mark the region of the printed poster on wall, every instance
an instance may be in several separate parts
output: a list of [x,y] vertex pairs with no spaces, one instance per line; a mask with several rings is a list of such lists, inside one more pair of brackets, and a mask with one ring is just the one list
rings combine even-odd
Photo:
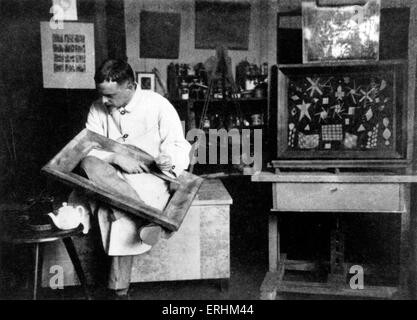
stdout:
[[43,80],[44,88],[84,89],[95,89],[94,75],[95,71],[94,30],[94,24],[88,23],[64,22],[64,29],[52,29],[49,22],[41,22],[41,40],[42,54]]

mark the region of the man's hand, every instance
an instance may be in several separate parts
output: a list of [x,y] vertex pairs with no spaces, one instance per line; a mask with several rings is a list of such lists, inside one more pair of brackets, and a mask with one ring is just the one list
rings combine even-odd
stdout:
[[141,173],[145,172],[149,173],[150,171],[148,167],[142,162],[134,159],[128,156],[117,154],[115,154],[113,158],[113,163],[120,167],[123,170],[127,173],[133,174],[134,173]]
[[163,171],[168,171],[172,169],[172,161],[170,156],[165,154],[163,154],[161,153],[155,160],[156,163],[159,168]]

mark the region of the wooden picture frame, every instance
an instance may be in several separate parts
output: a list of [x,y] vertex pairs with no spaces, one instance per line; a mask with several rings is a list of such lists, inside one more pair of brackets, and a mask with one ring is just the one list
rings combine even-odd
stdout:
[[[52,178],[72,187],[82,189],[86,192],[88,196],[92,196],[121,210],[162,226],[171,231],[177,231],[181,225],[186,214],[203,181],[203,179],[185,171],[176,179],[172,179],[156,169],[154,160],[149,154],[135,147],[124,145],[88,130],[84,129],[73,139],[52,159],[42,168],[43,172]],[[149,206],[142,202],[138,201],[123,194],[116,194],[100,188],[96,186],[93,182],[84,177],[77,174],[74,170],[80,162],[93,148],[124,154],[144,162],[148,167],[153,168],[151,173],[175,185],[174,191],[171,195],[170,199],[163,211]]]
[[156,78],[155,73],[151,72],[147,72],[140,71],[136,72],[136,80],[138,85],[141,89],[142,90],[149,90],[156,91]]
[[[405,76],[406,61],[400,60],[390,60],[371,63],[352,62],[346,63],[299,64],[279,65],[278,71],[277,124],[277,160],[272,163],[277,167],[296,167],[300,164],[312,166],[315,160],[320,167],[329,167],[333,163],[339,167],[349,166],[364,167],[374,167],[379,166],[390,167],[405,163],[409,157],[407,153],[407,120]],[[289,86],[294,87],[293,78],[320,79],[324,83],[327,76],[337,78],[359,75],[363,77],[369,75],[370,80],[374,75],[387,74],[392,81],[391,85],[392,96],[390,96],[392,108],[389,128],[391,132],[390,143],[386,148],[364,149],[357,148],[349,149],[342,145],[333,149],[325,150],[323,146],[323,128],[321,122],[316,130],[310,125],[313,121],[318,122],[313,117],[319,117],[320,101],[315,104],[312,100],[323,97],[312,95],[307,85],[299,85],[299,92],[296,98],[290,91]],[[309,134],[318,134],[320,141],[317,147],[303,148],[291,145],[291,128],[296,128],[295,133],[297,137],[300,131],[304,138],[307,133],[302,130],[308,125]],[[302,102],[311,105],[308,110],[301,114]],[[341,119],[343,127],[343,137],[339,142],[344,145],[345,133],[345,125]],[[380,138],[384,129],[381,124],[381,129],[378,134]],[[292,100],[298,98],[299,107]],[[336,95],[335,90],[329,94]],[[358,96],[358,100],[362,98],[362,94]],[[364,133],[368,134],[369,128]],[[330,119],[332,125],[334,119]],[[289,114],[294,111],[294,115]]]

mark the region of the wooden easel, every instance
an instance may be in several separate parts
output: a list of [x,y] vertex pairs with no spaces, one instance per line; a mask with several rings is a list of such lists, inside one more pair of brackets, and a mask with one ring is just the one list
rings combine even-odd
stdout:
[[[217,80],[221,79],[223,87],[223,94],[225,91],[227,81],[232,86],[232,100],[235,104],[237,113],[241,119],[241,111],[240,106],[238,101],[233,98],[235,93],[237,92],[237,87],[233,78],[231,66],[231,61],[227,54],[227,49],[221,46],[216,49],[216,56],[208,59],[206,63],[206,68],[208,76],[208,80],[209,84],[207,94],[205,98],[203,109],[200,119],[199,126],[199,130],[203,130],[204,122],[207,115],[209,105],[211,100],[211,96],[214,84]],[[189,172],[192,173],[194,169],[194,165],[196,162],[197,157],[196,150],[198,150],[200,143],[198,137],[196,137],[192,146],[190,166],[189,167]]]

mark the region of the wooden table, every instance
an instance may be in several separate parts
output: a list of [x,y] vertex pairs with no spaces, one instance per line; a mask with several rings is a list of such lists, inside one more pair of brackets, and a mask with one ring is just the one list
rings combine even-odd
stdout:
[[86,298],[89,299],[89,293],[87,287],[86,279],[76,250],[71,237],[79,236],[82,235],[83,226],[68,230],[59,230],[53,227],[52,229],[43,231],[35,231],[31,229],[26,225],[18,225],[14,223],[2,226],[1,235],[0,239],[2,243],[15,245],[22,244],[33,244],[34,260],[33,287],[32,299],[36,301],[38,294],[38,285],[40,281],[43,262],[44,244],[51,243],[62,240],[84,291]]
[[[410,256],[410,185],[417,182],[417,177],[410,175],[393,175],[377,173],[358,174],[346,173],[299,172],[275,173],[262,172],[253,176],[251,181],[272,183],[273,197],[273,205],[269,218],[269,269],[261,287],[261,299],[275,299],[280,292],[330,295],[356,296],[374,298],[384,298],[409,297],[408,283],[411,263]],[[284,276],[286,270],[312,271],[316,269],[315,263],[308,261],[287,260],[285,255],[280,252],[280,236],[277,216],[285,212],[323,212],[348,214],[352,212],[373,213],[390,213],[398,215],[401,221],[399,282],[397,287],[383,286],[367,286],[365,281],[364,289],[351,289],[349,285],[340,281],[317,282],[285,281]],[[364,265],[365,275],[369,269]]]

